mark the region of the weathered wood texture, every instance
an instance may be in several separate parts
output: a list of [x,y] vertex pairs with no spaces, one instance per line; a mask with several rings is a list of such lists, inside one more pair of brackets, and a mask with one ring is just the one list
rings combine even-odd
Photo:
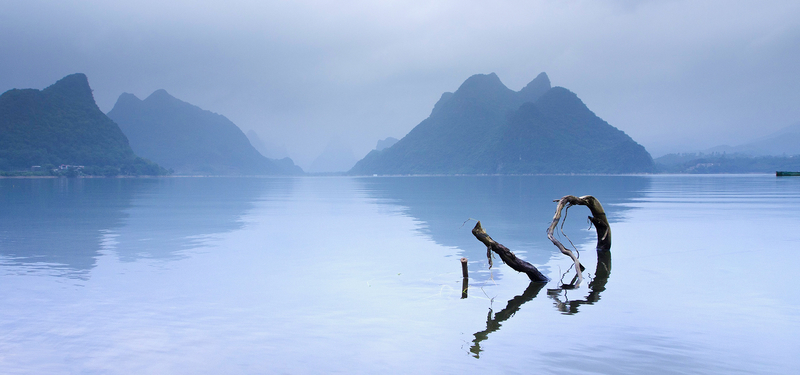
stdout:
[[609,224],[602,206],[598,200],[590,195],[579,197],[568,195],[553,201],[558,203],[552,222],[547,231],[547,236],[559,249],[564,254],[570,257],[575,264],[578,280],[576,286],[582,282],[583,278],[581,273],[584,269],[577,257],[573,252],[565,247],[554,235],[554,231],[561,219],[561,212],[575,205],[580,205],[587,206],[593,215],[588,217],[589,221],[594,225],[597,233],[597,242],[596,249],[598,252],[606,252],[610,250],[611,244],[611,234]]
[[464,299],[468,297],[468,288],[469,284],[468,277],[468,262],[467,258],[463,257],[460,260],[462,268],[462,294],[461,298]]
[[487,247],[487,256],[489,260],[489,266],[492,267],[491,252],[495,252],[500,257],[503,262],[516,271],[526,273],[531,280],[535,282],[547,282],[550,280],[544,275],[533,265],[519,258],[507,248],[493,240],[482,227],[479,220],[472,231],[473,235]]

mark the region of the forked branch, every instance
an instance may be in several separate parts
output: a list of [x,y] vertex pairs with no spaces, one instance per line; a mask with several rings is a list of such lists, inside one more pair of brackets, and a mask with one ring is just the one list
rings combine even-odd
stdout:
[[547,236],[559,249],[564,254],[570,257],[574,262],[578,278],[575,287],[579,286],[583,279],[582,275],[583,267],[575,254],[554,237],[554,232],[561,218],[561,214],[564,209],[574,205],[580,205],[587,206],[593,215],[587,218],[595,227],[598,239],[596,249],[598,252],[603,251],[609,251],[611,246],[611,237],[610,228],[603,207],[597,199],[590,195],[579,197],[568,195],[553,201],[558,203],[552,222],[547,231]]

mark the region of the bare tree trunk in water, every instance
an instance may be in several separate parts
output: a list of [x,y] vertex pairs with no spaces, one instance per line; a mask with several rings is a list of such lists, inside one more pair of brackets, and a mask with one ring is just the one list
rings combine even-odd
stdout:
[[[610,266],[611,233],[609,224],[602,206],[596,198],[590,195],[579,197],[568,195],[554,201],[558,203],[552,222],[547,231],[547,236],[560,251],[571,258],[575,265],[577,281],[569,285],[570,288],[577,288],[583,280],[582,273],[585,269],[575,254],[555,238],[554,231],[561,219],[562,211],[566,212],[571,206],[578,205],[586,206],[590,209],[592,216],[587,217],[594,226],[597,233],[597,242],[596,249],[598,253],[598,267],[603,264],[602,259],[608,259],[608,266]],[[533,282],[546,282],[550,280],[529,263],[516,257],[509,249],[493,240],[482,227],[479,220],[472,231],[473,235],[487,247],[487,256],[490,268],[492,267],[492,260],[491,255],[492,251],[499,255],[502,261],[518,272],[525,272]]]
[[[578,287],[583,279],[582,272],[585,268],[581,264],[576,255],[557,240],[554,235],[554,231],[561,219],[561,211],[567,209],[574,205],[580,205],[587,206],[593,215],[588,217],[589,221],[594,225],[597,233],[597,242],[596,249],[598,253],[598,268],[600,264],[601,252],[610,252],[611,242],[611,234],[609,225],[604,211],[602,206],[598,200],[592,196],[588,196],[576,197],[571,195],[567,195],[558,200],[553,200],[558,203],[551,225],[547,231],[548,238],[557,246],[562,253],[570,257],[574,262],[577,274],[577,282],[571,287]],[[608,254],[609,264],[610,267],[610,254]]]
[[482,227],[479,220],[472,231],[473,235],[487,247],[487,256],[490,268],[492,267],[492,263],[491,252],[493,251],[500,256],[501,260],[513,269],[517,271],[526,273],[532,282],[540,282],[545,283],[550,280],[544,275],[533,265],[523,260],[516,257],[516,255],[503,245],[498,243],[491,238]]

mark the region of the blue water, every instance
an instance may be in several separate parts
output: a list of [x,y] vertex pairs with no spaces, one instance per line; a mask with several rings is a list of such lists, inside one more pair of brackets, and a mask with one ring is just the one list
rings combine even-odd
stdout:
[[[800,301],[794,269],[800,258],[800,179],[748,174],[744,176],[605,176],[294,178],[31,179],[0,179],[0,373],[186,373],[695,373],[793,373],[799,365]],[[596,269],[595,233],[587,228],[585,207],[570,208],[564,231],[580,252],[586,280],[575,291],[558,288],[572,279],[571,263],[545,237],[558,198],[567,194],[596,196],[605,206],[613,233],[611,272],[607,279]],[[530,284],[526,276],[509,269],[497,258],[489,270],[484,247],[469,233],[477,218],[492,237],[532,263],[553,280],[547,285]],[[462,299],[461,256],[470,259],[469,297]]]

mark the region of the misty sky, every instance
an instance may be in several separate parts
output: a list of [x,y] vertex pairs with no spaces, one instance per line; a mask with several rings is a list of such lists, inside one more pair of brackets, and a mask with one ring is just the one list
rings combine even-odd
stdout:
[[375,146],[376,140],[390,136],[401,138],[428,115],[443,91],[453,91],[472,74],[495,72],[508,87],[517,91],[544,70],[555,85],[571,89],[599,116],[630,135],[656,156],[668,152],[697,150],[721,144],[737,144],[800,121],[800,1],[595,1],[565,0],[537,1],[299,1],[74,1],[0,0],[0,91],[16,88],[43,88],[70,73],[86,73],[101,111],[110,111],[120,93],[130,92],[142,99],[161,87],[180,99],[226,116],[245,131],[252,129],[275,144],[284,144],[295,161],[305,168],[333,138],[349,141],[359,158]]

